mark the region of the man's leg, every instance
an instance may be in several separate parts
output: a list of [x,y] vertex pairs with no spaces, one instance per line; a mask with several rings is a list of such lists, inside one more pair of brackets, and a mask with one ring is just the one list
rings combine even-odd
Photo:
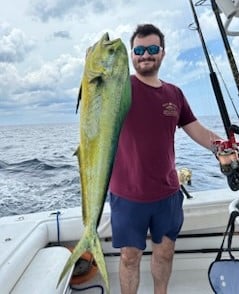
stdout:
[[132,247],[125,247],[121,248],[121,253],[119,270],[120,280],[121,290],[121,294],[136,294],[138,289],[140,277],[140,262],[143,251],[139,249]]
[[152,243],[152,249],[151,270],[154,282],[154,294],[167,294],[167,289],[169,280],[172,270],[172,266],[175,244],[175,242],[168,238],[169,237],[164,236],[161,243],[158,244]]

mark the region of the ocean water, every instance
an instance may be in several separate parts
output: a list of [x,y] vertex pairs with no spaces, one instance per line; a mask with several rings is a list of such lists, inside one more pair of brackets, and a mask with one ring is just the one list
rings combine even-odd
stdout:
[[[79,142],[79,128],[78,124],[57,124],[53,125],[30,125],[8,126],[0,126],[0,217],[3,216],[59,209],[69,207],[74,207],[80,205],[80,188],[79,171],[77,159],[73,154],[77,147]],[[190,191],[198,191],[223,188],[227,187],[227,182],[225,177],[221,173],[217,161],[212,153],[195,143],[181,130],[177,130],[175,141],[176,159],[177,168],[186,167],[192,170],[192,185],[186,188]],[[224,131],[220,117],[203,117],[199,120],[205,125],[224,137],[225,137]]]

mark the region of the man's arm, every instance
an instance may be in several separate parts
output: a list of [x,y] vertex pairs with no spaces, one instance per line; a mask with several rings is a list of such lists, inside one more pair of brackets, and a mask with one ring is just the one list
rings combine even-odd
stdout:
[[217,140],[224,140],[216,134],[205,127],[198,121],[197,120],[193,122],[186,125],[182,127],[187,134],[196,142],[206,148],[212,150],[213,146],[213,142],[214,142]]

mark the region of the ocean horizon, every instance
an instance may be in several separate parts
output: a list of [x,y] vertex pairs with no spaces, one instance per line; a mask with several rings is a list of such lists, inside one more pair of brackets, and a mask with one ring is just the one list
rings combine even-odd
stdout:
[[[79,143],[79,123],[58,123],[56,124],[8,125],[0,126],[0,199],[0,217],[4,216],[52,210],[78,206],[81,204],[80,195],[80,186],[79,171],[77,159],[73,154]],[[189,192],[227,188],[227,183],[226,178],[220,171],[218,162],[213,154],[190,139],[183,130],[178,129],[175,138],[176,165],[178,169],[186,167],[192,170],[192,185],[186,187]],[[223,137],[225,137],[225,132],[220,117],[216,116],[207,116],[199,118],[200,122]]]

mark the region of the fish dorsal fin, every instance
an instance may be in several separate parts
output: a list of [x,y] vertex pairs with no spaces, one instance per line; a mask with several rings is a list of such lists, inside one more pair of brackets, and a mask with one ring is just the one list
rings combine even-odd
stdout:
[[76,110],[76,115],[78,112],[78,110],[81,98],[82,94],[82,84],[79,89],[78,97],[77,101]]
[[[98,83],[100,84],[103,80],[104,73],[100,72],[96,73],[91,72],[91,74],[89,76],[89,82],[92,83]],[[82,84],[81,82],[81,86],[80,86],[77,100],[76,109],[76,115],[78,112],[80,101],[82,97]]]

